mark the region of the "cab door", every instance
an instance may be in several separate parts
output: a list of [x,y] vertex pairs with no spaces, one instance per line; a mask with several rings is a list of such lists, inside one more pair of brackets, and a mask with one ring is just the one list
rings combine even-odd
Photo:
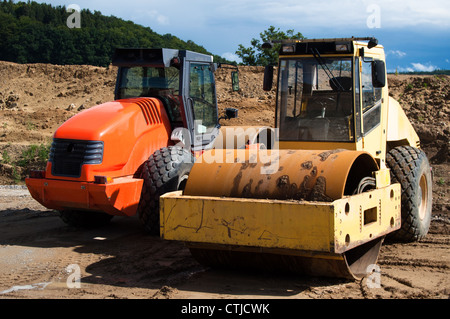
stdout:
[[204,148],[208,148],[214,141],[219,132],[218,115],[216,92],[213,64],[197,62],[189,62],[189,73],[188,94],[187,103],[190,110],[191,134],[193,138],[194,149]]
[[383,153],[384,148],[382,144],[383,140],[382,138],[384,133],[382,132],[381,117],[383,99],[382,98],[382,88],[375,87],[373,83],[372,72],[372,63],[373,59],[364,59],[361,64],[361,92],[362,114],[362,126],[363,146],[365,150],[378,160],[380,164]]

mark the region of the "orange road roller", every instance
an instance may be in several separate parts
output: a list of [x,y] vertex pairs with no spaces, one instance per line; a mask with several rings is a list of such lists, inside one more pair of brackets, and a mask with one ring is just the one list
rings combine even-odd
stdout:
[[[114,101],[95,106],[77,114],[61,125],[55,133],[46,170],[32,172],[25,182],[32,197],[47,208],[58,210],[64,222],[75,227],[90,227],[102,225],[110,221],[113,216],[132,216],[137,214],[148,232],[159,235],[159,197],[166,192],[183,189],[195,158],[224,139],[219,120],[237,117],[237,109],[227,109],[224,116],[218,117],[214,71],[220,66],[213,62],[213,56],[183,50],[163,49],[116,49],[112,62],[118,69]],[[255,145],[262,133],[270,128],[261,127],[250,131],[255,135],[242,134],[229,147],[244,148],[249,145]],[[234,81],[232,89],[239,90],[238,82]],[[223,66],[234,69],[234,80],[238,80],[236,68]]]

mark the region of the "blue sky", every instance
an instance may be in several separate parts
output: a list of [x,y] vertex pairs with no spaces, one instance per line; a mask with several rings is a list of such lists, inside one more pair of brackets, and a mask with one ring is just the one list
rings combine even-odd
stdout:
[[312,1],[296,0],[227,0],[223,1],[201,0],[136,0],[118,1],[96,0],[49,0],[36,2],[51,4],[55,6],[75,4],[84,9],[96,10],[107,16],[112,15],[150,28],[160,34],[170,33],[184,40],[191,40],[215,54],[231,59],[235,58],[235,53],[240,43],[248,47],[252,38],[259,38],[259,33],[265,30],[272,25],[283,31],[290,29],[300,32],[307,38],[327,38],[361,36],[375,36],[384,47],[387,54],[388,71],[431,71],[435,69],[450,69],[450,0],[353,0],[331,1],[316,0]]

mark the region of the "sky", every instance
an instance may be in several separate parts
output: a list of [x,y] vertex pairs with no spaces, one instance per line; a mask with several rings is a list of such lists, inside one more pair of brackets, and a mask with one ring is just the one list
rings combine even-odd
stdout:
[[169,33],[186,41],[191,40],[213,53],[231,60],[239,60],[235,53],[241,44],[248,48],[253,38],[260,39],[259,34],[272,26],[286,32],[290,28],[308,38],[331,38],[375,36],[385,48],[388,72],[432,71],[436,69],[450,70],[450,0],[343,0],[339,1],[309,0],[226,0],[222,1],[204,0],[133,0],[121,1],[99,0],[48,0],[35,2],[66,6],[76,4],[82,9],[96,10],[107,16],[112,15],[145,26],[160,34]]

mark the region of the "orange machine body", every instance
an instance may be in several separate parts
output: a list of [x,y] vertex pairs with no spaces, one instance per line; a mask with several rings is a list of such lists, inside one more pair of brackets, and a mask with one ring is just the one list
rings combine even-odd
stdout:
[[[170,138],[172,127],[163,105],[157,98],[134,98],[105,103],[79,113],[61,125],[55,133],[50,158],[47,164],[45,173],[38,178],[27,178],[26,183],[31,195],[45,207],[58,210],[69,209],[81,209],[103,211],[112,215],[122,215],[131,216],[135,214],[140,199],[143,180],[133,177],[139,168],[155,150],[172,144]],[[92,161],[87,160],[73,161],[77,156],[96,160]]]

